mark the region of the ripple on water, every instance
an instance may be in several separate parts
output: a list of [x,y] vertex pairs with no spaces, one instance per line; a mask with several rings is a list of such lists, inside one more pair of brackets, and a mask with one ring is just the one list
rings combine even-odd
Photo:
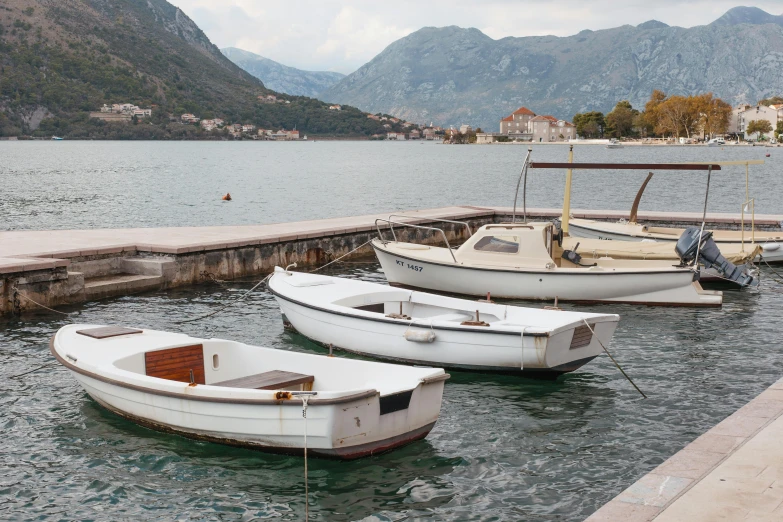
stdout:
[[[597,359],[578,371],[553,382],[454,371],[446,386],[441,418],[427,439],[391,453],[350,462],[310,459],[311,514],[323,520],[400,520],[410,518],[438,520],[580,520],[776,380],[781,374],[778,320],[782,305],[769,278],[759,291],[729,292],[722,310],[665,309],[623,305],[596,305],[579,309],[620,313],[622,318],[610,349],[650,399],[642,400],[605,357]],[[170,518],[244,520],[301,520],[304,508],[302,459],[221,446],[154,432],[111,414],[89,399],[65,369],[55,365],[17,379],[10,376],[49,362],[48,337],[65,322],[58,317],[41,314],[22,321],[8,320],[0,323],[0,346],[7,362],[1,368],[0,402],[3,408],[2,434],[7,443],[0,446],[0,516],[15,518]],[[253,282],[235,282],[118,298],[71,308],[75,321],[97,323],[120,323],[153,328],[181,330],[193,335],[224,337],[277,348],[323,354],[325,350],[283,329],[274,299],[267,293],[251,294],[246,303],[200,322],[178,325],[172,321],[209,312],[248,289]],[[376,281],[384,280],[375,263],[358,263],[327,273]]]

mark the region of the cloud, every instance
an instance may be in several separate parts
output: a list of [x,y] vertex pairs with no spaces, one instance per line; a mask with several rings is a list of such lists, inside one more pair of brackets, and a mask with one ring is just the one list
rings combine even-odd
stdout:
[[[350,73],[371,59],[394,41],[424,26],[448,26],[475,27],[494,39],[512,36],[550,35],[567,36],[585,29],[599,30],[627,24],[636,25],[651,19],[685,27],[708,24],[736,5],[736,0],[699,0],[684,2],[680,0],[626,0],[621,3],[614,0],[584,0],[577,2],[542,0],[430,0],[398,0],[386,3],[351,0],[298,0],[294,2],[263,2],[259,0],[169,0],[192,18],[218,47],[234,46],[253,52],[290,66],[308,70],[329,70]],[[756,6],[774,14],[780,14],[781,6],[780,0],[756,2]]]

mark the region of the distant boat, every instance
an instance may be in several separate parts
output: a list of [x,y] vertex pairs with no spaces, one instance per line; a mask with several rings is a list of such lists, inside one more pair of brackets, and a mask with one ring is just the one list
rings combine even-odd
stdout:
[[305,136],[304,134],[303,140],[307,140],[308,139],[306,134]]
[[56,141],[62,141],[63,139],[62,137],[52,136],[51,140]]
[[611,139],[607,145],[606,146],[607,149],[610,149],[623,148],[623,145],[615,139]]
[[710,139],[707,143],[707,145],[712,147],[717,146],[721,146],[725,145],[725,141],[724,138],[720,137]]

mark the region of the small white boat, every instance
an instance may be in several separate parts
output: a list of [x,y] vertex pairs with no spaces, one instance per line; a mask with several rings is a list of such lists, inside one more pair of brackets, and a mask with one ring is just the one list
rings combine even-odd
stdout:
[[[559,235],[552,223],[502,223],[483,226],[457,249],[385,240],[379,237],[371,242],[389,283],[395,285],[466,295],[482,296],[488,293],[496,297],[552,301],[556,298],[565,301],[634,303],[654,305],[721,306],[723,293],[704,290],[697,281],[698,275],[691,267],[674,267],[668,260],[648,261],[602,258],[582,263],[578,254],[561,248],[556,239]],[[403,223],[393,224],[407,226],[416,226]]]
[[725,139],[721,137],[711,138],[707,143],[707,146],[713,147],[724,146],[725,144]]
[[427,364],[462,369],[556,376],[579,368],[603,352],[601,345],[608,346],[619,320],[619,315],[586,313],[519,307],[459,299],[356,280],[284,271],[278,267],[267,285],[278,301],[285,322],[305,336],[322,344],[373,357],[415,364]]
[[607,145],[606,146],[607,149],[616,149],[623,148],[623,144],[618,141],[615,139],[611,139]]
[[[50,340],[50,349],[55,358],[70,371],[89,395],[100,404],[116,414],[153,429],[176,433],[190,438],[275,452],[301,454],[304,447],[305,425],[308,454],[349,459],[378,453],[424,438],[433,427],[439,415],[444,382],[449,376],[440,368],[417,368],[263,348],[226,340],[194,338],[186,335],[159,331],[77,324],[63,327]],[[307,397],[307,426],[303,417],[303,397]]]
[[[585,238],[624,241],[637,241],[648,240],[661,241],[673,243],[677,241],[685,230],[684,228],[650,226],[629,221],[613,222],[571,218],[569,222],[569,233],[573,236]],[[718,246],[723,249],[725,244],[729,249],[740,250],[744,239],[745,250],[754,248],[753,240],[762,250],[756,260],[764,259],[767,263],[778,263],[783,262],[783,231],[753,231],[725,230],[712,229],[712,238]]]
[[52,136],[51,140],[54,141],[62,141],[63,139],[62,137],[54,136]]

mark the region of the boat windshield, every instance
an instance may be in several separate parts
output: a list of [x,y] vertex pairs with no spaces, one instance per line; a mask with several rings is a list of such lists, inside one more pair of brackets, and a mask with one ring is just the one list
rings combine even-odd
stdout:
[[514,254],[518,253],[519,249],[519,236],[486,236],[477,241],[474,246],[474,250],[485,252],[507,253]]

